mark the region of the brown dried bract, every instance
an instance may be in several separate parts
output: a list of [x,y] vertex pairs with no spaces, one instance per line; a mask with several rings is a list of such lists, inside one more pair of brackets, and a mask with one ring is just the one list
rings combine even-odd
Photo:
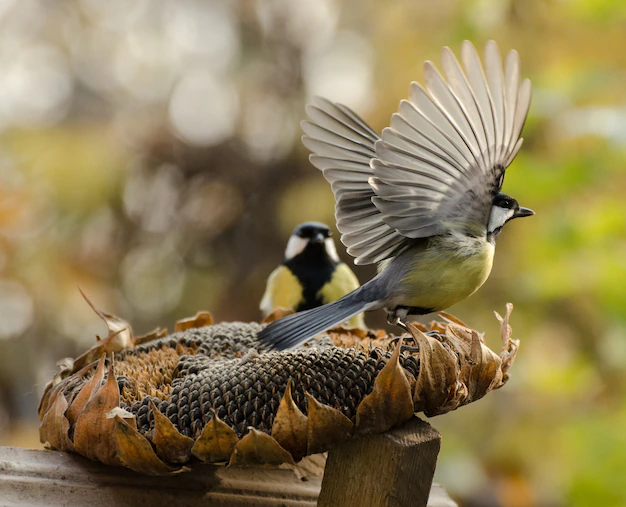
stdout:
[[113,420],[113,440],[116,452],[116,456],[121,464],[136,472],[151,475],[168,475],[176,469],[167,466],[160,460],[154,452],[150,443],[119,415],[116,415]]
[[150,401],[150,405],[154,421],[154,428],[151,440],[155,447],[158,456],[167,462],[172,463],[183,464],[189,461],[195,441],[194,440],[181,434],[169,419],[157,409],[154,402]]
[[63,451],[73,451],[74,447],[69,437],[70,424],[65,415],[68,405],[64,395],[60,393],[56,396],[52,405],[45,415],[40,426],[40,439],[41,443],[46,444],[55,449]]
[[429,337],[409,323],[408,328],[419,347],[420,355],[420,369],[413,393],[414,408],[416,412],[422,411],[429,416],[447,412],[450,400],[455,398],[462,387],[457,381],[459,374],[459,368],[455,353],[444,346],[439,340]]
[[375,379],[373,391],[363,399],[357,410],[356,421],[356,428],[359,433],[382,433],[398,425],[412,417],[414,412],[411,385],[404,370],[399,361],[402,339],[400,339],[392,356],[385,366]]
[[267,464],[272,465],[279,465],[283,463],[295,464],[292,455],[281,447],[276,440],[269,435],[253,428],[249,428],[249,432],[237,443],[229,462],[229,466],[250,466]]
[[119,391],[111,357],[105,384],[93,395],[76,421],[74,433],[74,444],[77,452],[91,459],[112,465],[119,465],[120,461],[117,457],[113,436],[114,420],[105,417],[111,410],[119,406]]
[[212,418],[203,430],[192,449],[192,454],[196,457],[205,462],[211,463],[225,461],[229,460],[239,440],[236,434],[231,428],[218,418],[215,412]]
[[308,405],[308,431],[307,448],[308,454],[314,454],[326,451],[351,437],[354,431],[354,424],[344,415],[339,411],[331,407],[322,404],[313,397],[309,393],[305,393]]
[[70,424],[74,425],[79,416],[93,396],[100,388],[104,377],[106,355],[104,353],[99,362],[94,374],[87,382],[75,398],[67,411],[66,416]]
[[295,403],[291,395],[293,381],[290,379],[285,390],[272,426],[272,435],[283,448],[290,452],[295,459],[299,459],[307,454],[308,423],[307,418],[300,410]]

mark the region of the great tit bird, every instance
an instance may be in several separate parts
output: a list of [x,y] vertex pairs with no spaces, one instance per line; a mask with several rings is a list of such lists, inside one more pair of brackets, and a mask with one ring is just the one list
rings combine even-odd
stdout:
[[[265,317],[278,307],[290,308],[297,312],[314,308],[335,301],[360,287],[358,279],[349,267],[339,259],[329,226],[318,222],[306,222],[296,227],[288,242],[283,263],[270,274],[260,308]],[[365,327],[362,313],[350,317],[348,324],[352,327]]]
[[496,241],[504,225],[511,219],[533,215],[534,211],[520,206],[515,199],[501,192],[505,171],[522,146],[521,132],[530,105],[531,85],[527,79],[520,83],[519,55],[515,50],[508,52],[503,70],[498,47],[494,41],[487,42],[484,57],[484,69],[473,45],[465,40],[461,52],[462,66],[449,48],[444,47],[441,54],[444,77],[430,61],[425,63],[426,89],[414,82],[410,85],[409,100],[403,100],[381,137],[348,107],[317,98],[306,110],[312,121],[303,121],[303,142],[313,153],[309,158],[330,183],[335,196],[337,227],[356,264],[380,263],[378,275],[359,288],[335,302],[278,320],[264,328],[259,335],[260,340],[279,350],[295,347],[311,337],[360,312],[385,308],[389,322],[402,325],[409,314],[424,314],[445,309],[471,295],[485,282],[491,271]]

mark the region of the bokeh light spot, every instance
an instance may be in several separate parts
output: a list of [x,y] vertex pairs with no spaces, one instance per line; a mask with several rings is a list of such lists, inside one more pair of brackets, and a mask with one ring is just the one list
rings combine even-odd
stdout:
[[196,145],[211,145],[216,144],[230,137],[234,131],[238,115],[238,97],[229,80],[223,77],[219,79],[207,72],[191,72],[182,78],[173,91],[169,107],[170,124],[175,133],[188,143]]
[[10,280],[0,280],[0,339],[7,339],[23,333],[32,324],[34,316],[33,300],[23,285],[16,281]]

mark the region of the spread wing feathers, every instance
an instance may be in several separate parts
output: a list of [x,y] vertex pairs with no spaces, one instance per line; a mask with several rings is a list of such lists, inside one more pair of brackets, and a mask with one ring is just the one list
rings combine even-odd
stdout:
[[369,164],[376,155],[375,144],[381,137],[357,115],[345,106],[333,103],[317,97],[312,105],[307,106],[306,110],[311,120],[302,122],[302,127],[305,133],[302,139],[305,146],[313,152],[310,159],[314,166],[321,170],[331,185],[336,201],[335,213],[337,221],[337,226],[342,235],[341,240],[346,245],[348,253],[355,257],[355,264],[366,264],[378,262],[390,256],[406,244],[407,239],[384,223],[382,212],[373,204],[372,199],[376,195],[368,181],[374,174]]
[[520,66],[518,53],[512,50],[506,57],[504,69],[496,43],[491,40],[485,47],[484,69],[474,47],[466,40],[462,47],[462,67],[449,48],[442,49],[442,66],[445,78],[430,61],[425,64],[426,89],[416,83],[411,83],[409,99],[401,102],[397,113],[392,116],[390,127],[384,129],[381,139],[375,142],[375,157],[371,164],[373,175],[369,181],[375,193],[372,201],[382,214],[383,222],[407,238],[421,238],[444,233],[453,225],[475,232],[486,229],[493,197],[501,188],[505,170],[520,149],[522,141],[520,134],[529,108],[531,87],[527,79],[520,84]]

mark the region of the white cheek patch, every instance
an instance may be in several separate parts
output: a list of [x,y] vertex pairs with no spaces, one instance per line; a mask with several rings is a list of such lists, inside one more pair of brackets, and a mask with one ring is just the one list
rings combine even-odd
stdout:
[[291,236],[287,244],[285,251],[285,259],[288,260],[293,258],[302,252],[308,244],[309,240],[296,236]]
[[492,232],[501,227],[510,219],[511,219],[515,211],[512,209],[503,208],[498,206],[492,206],[488,227],[488,232]]
[[325,241],[325,248],[328,255],[332,260],[337,262],[340,260],[338,255],[337,252],[335,244],[332,238],[326,238]]

